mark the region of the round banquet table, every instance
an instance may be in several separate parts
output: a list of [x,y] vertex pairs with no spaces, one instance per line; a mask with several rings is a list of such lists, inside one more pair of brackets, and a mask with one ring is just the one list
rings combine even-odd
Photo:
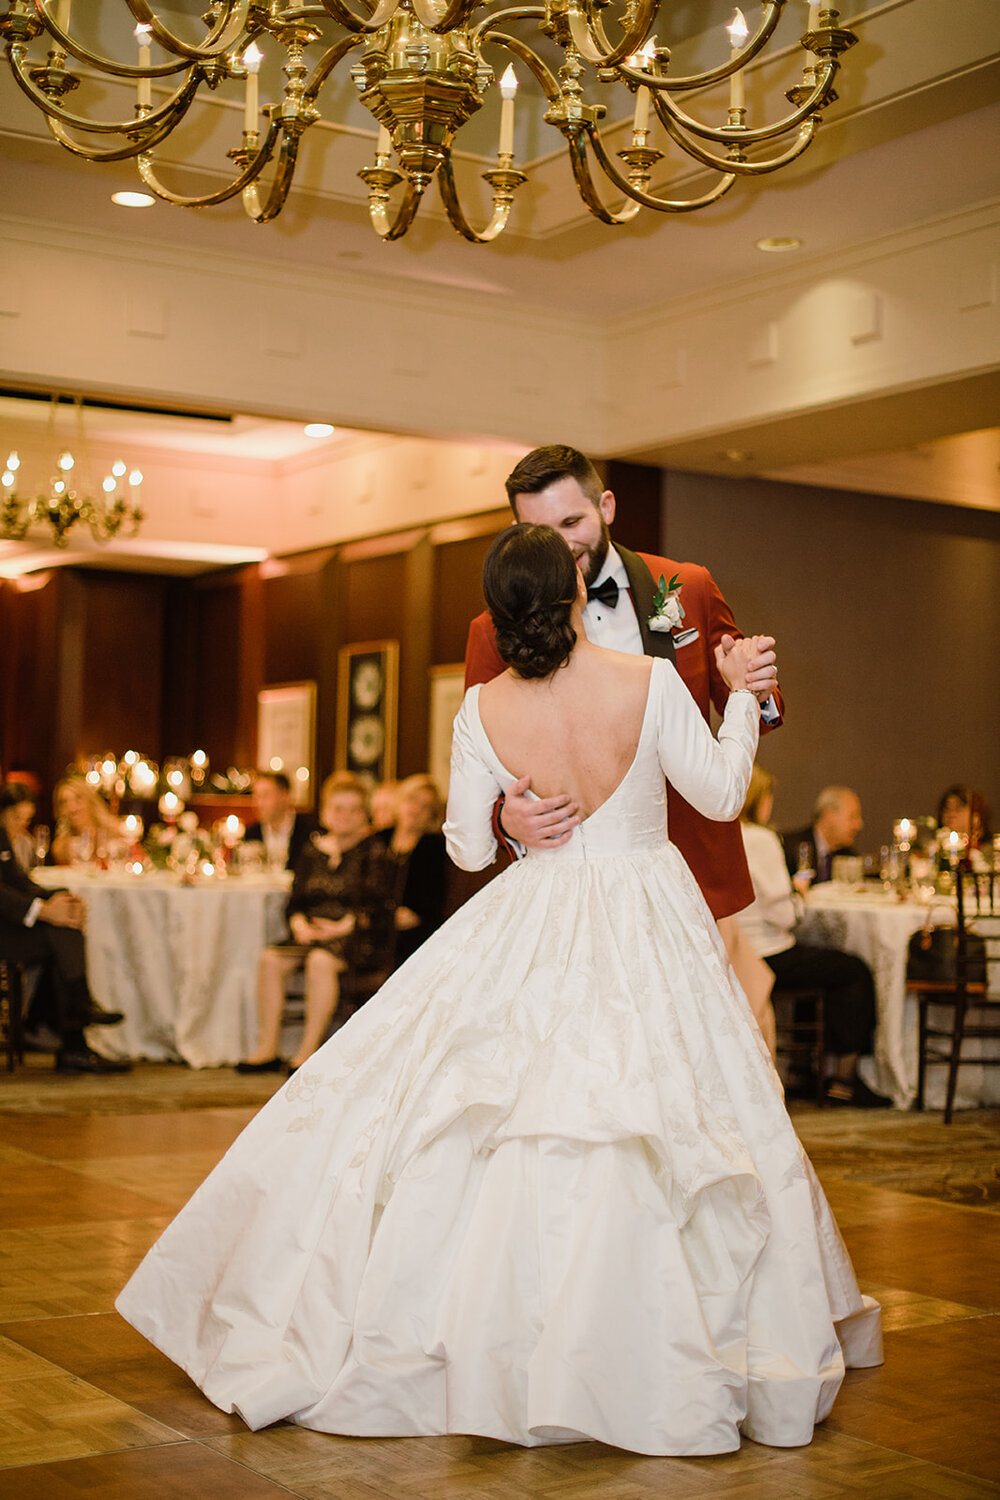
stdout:
[[72,867],[35,870],[32,877],[49,888],[66,887],[79,894],[87,906],[87,965],[90,988],[99,1004],[125,1013],[122,1025],[89,1029],[88,1044],[107,1057],[183,1061],[196,1068],[232,1064],[247,1056],[255,1044],[257,968],[260,950],[287,934],[283,915],[292,876],[284,873],[203,879],[193,885],[182,885],[178,877],[169,873],[122,874]]
[[[907,1109],[914,1101],[917,1087],[918,1025],[916,998],[906,992],[906,970],[909,939],[924,923],[928,907],[913,900],[900,900],[879,890],[856,891],[827,882],[809,890],[804,915],[795,937],[804,944],[838,949],[861,956],[872,970],[877,998],[877,1019],[873,1060],[863,1059],[859,1069],[870,1086],[891,1097],[898,1108]],[[1000,1069],[965,1066],[958,1072],[957,1108],[1000,1103]],[[946,1078],[946,1068],[936,1065],[928,1069],[924,1104],[931,1108],[943,1108]],[[931,914],[936,925],[954,925],[954,906],[944,898],[935,898]],[[963,1057],[974,1055],[977,1043],[965,1042]]]

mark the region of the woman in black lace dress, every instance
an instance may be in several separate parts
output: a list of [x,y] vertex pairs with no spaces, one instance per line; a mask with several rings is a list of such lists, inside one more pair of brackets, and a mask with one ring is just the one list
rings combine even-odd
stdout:
[[362,974],[387,969],[392,954],[395,868],[387,854],[384,841],[371,836],[364,783],[348,773],[336,773],[325,781],[321,793],[320,819],[324,831],[314,835],[296,862],[292,888],[286,910],[291,938],[262,952],[258,980],[259,1037],[256,1049],[246,1061],[236,1065],[239,1072],[279,1071],[285,1066],[278,1052],[286,979],[299,968],[305,968],[305,1023],[302,1039],[288,1065],[293,1072],[319,1047],[329,1028],[340,1000],[340,976],[347,968]]

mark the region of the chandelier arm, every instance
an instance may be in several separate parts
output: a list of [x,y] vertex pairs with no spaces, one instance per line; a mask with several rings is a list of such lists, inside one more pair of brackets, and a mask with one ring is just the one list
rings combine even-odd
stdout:
[[472,243],[483,244],[493,241],[506,227],[512,205],[512,195],[499,195],[495,193],[493,213],[487,227],[480,233],[473,229],[462,210],[455,182],[451,155],[442,162],[437,175],[440,194],[450,221],[457,232]]
[[355,33],[341,39],[329,48],[318,61],[303,89],[303,101],[313,105],[320,90],[330,74],[348,52],[362,44],[363,38]]
[[586,135],[583,129],[575,128],[566,137],[572,169],[579,193],[589,211],[600,220],[609,225],[620,225],[630,222],[638,214],[640,204],[636,201],[628,202],[619,214],[614,214],[604,206],[593,180],[586,154]]
[[35,0],[36,8],[44,20],[47,29],[61,48],[82,62],[112,76],[130,78],[134,80],[166,76],[178,72],[190,64],[186,59],[146,68],[118,63],[93,52],[71,37],[44,8],[44,0]]
[[786,133],[803,123],[824,101],[829,92],[839,67],[837,59],[828,59],[819,65],[819,77],[808,97],[784,119],[772,125],[753,129],[729,126],[711,127],[686,114],[669,96],[661,92],[653,92],[653,99],[660,117],[666,124],[663,111],[667,112],[684,131],[721,145],[743,145],[769,140]]
[[764,13],[757,30],[740,51],[714,69],[695,75],[658,77],[624,65],[619,68],[621,76],[654,92],[663,91],[670,93],[704,87],[723,81],[742,68],[763,50],[776,28],[787,0],[764,0]]
[[687,136],[670,117],[668,112],[657,109],[657,114],[671,138],[690,156],[709,168],[743,177],[759,176],[770,172],[792,161],[804,151],[815,137],[821,122],[816,114],[800,124],[798,137],[794,144],[778,156],[762,162],[741,161],[726,157],[718,157]]
[[592,15],[589,0],[570,0],[568,20],[573,43],[584,59],[597,66],[612,66],[637,53],[645,41],[650,27],[659,10],[660,0],[640,0],[627,34],[614,46],[605,34],[601,17]]
[[544,62],[532,49],[529,45],[518,38],[501,33],[488,31],[484,34],[476,33],[472,45],[475,52],[480,55],[481,44],[493,42],[513,53],[529,68],[542,88],[550,102],[554,104],[558,102],[561,96],[559,82]]
[[486,33],[491,33],[499,24],[514,20],[527,19],[544,20],[546,15],[545,7],[540,6],[516,6],[488,14],[470,34],[470,44],[474,51]]
[[[125,0],[125,4],[138,23],[150,27],[151,38],[169,52],[193,62],[204,61],[222,56],[234,45],[245,27],[250,0],[221,0],[226,9],[210,30],[202,47],[192,47],[170,32],[157,17],[147,0]],[[44,0],[35,0],[36,9]]]
[[273,154],[276,141],[281,126],[272,121],[264,141],[252,159],[229,185],[215,193],[196,197],[188,197],[173,193],[162,185],[157,178],[151,161],[146,154],[141,154],[137,159],[138,170],[143,180],[158,197],[177,206],[194,208],[214,205],[229,200],[247,186],[261,171]]
[[368,34],[379,31],[392,17],[398,8],[398,0],[379,0],[378,6],[371,8],[368,20],[357,16],[343,0],[323,0],[323,5],[327,14],[351,33]]
[[420,204],[422,193],[409,182],[394,220],[390,220],[385,201],[369,200],[369,211],[373,227],[384,241],[393,241],[402,237],[406,232],[412,223]]
[[154,131],[130,142],[127,146],[105,149],[87,147],[73,140],[59,120],[48,116],[47,125],[55,140],[72,154],[85,160],[102,163],[129,159],[150,150],[168,137],[176,123],[173,118],[166,120]]
[[284,132],[278,161],[266,202],[262,207],[257,182],[253,181],[243,189],[243,206],[249,217],[259,223],[269,222],[279,214],[286,200],[292,184],[297,158],[300,133]]
[[481,0],[451,0],[443,15],[437,15],[434,0],[410,0],[413,11],[419,21],[427,30],[438,34],[447,33],[457,27],[464,26],[479,7]]
[[141,121],[134,117],[128,121],[102,122],[88,120],[54,104],[44,92],[24,70],[26,47],[21,43],[13,43],[8,50],[8,56],[14,78],[25,94],[50,118],[88,133],[128,135],[147,125],[158,126],[169,117],[172,121],[181,118],[193,99],[201,78],[198,68],[190,68],[187,79],[164,104],[144,115]]
[[718,167],[723,174],[718,183],[707,193],[699,198],[688,200],[674,200],[657,197],[632,184],[621,173],[606,151],[598,131],[592,126],[588,126],[587,131],[593,151],[601,168],[618,189],[627,195],[634,203],[634,213],[641,205],[658,211],[674,213],[693,211],[716,202],[727,193],[736,181],[736,173],[724,164]]

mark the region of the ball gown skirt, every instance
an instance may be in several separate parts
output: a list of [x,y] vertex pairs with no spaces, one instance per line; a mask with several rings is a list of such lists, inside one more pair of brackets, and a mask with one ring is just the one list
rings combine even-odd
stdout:
[[[469,1433],[529,1445],[593,1439],[646,1454],[712,1454],[738,1449],[741,1434],[779,1447],[804,1444],[832,1405],[847,1365],[881,1361],[878,1305],[861,1296],[830,1210],[785,1111],[779,1082],[693,876],[664,833],[663,772],[681,739],[672,667],[657,662],[636,760],[618,789],[561,850],[533,854],[501,874],[443,926],[260,1112],[153,1248],[117,1300],[123,1316],[195,1379],[210,1400],[256,1429],[286,1417],[318,1431],[369,1436]],[[483,734],[473,688],[458,718],[448,841],[460,858],[483,860],[481,807],[509,780]],[[734,761],[702,800],[727,809],[738,797],[756,712],[737,694],[710,755]]]

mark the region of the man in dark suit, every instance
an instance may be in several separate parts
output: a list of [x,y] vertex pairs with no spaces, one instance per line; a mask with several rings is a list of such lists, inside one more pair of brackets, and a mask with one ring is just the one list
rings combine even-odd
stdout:
[[278,770],[266,770],[257,773],[254,783],[253,792],[258,821],[248,826],[244,841],[264,843],[267,854],[267,860],[271,868],[294,869],[302,850],[318,827],[316,821],[305,814],[295,812],[292,803],[290,779],[285,772]]
[[[842,786],[829,786],[818,795],[811,826],[781,835],[788,869],[793,876],[811,871],[815,883],[830,881],[832,858],[837,854],[856,855],[854,841],[864,827],[859,797],[852,789]],[[804,853],[808,853],[808,864],[802,865]]]
[[68,890],[50,891],[33,881],[16,860],[7,832],[0,827],[0,954],[6,961],[43,966],[52,974],[55,996],[55,1022],[60,1044],[54,1065],[64,1072],[115,1073],[129,1071],[130,1064],[103,1058],[87,1046],[83,1033],[86,1026],[119,1024],[123,1018],[120,1012],[105,1011],[94,1002],[87,987],[84,931],[86,912],[82,900]]

